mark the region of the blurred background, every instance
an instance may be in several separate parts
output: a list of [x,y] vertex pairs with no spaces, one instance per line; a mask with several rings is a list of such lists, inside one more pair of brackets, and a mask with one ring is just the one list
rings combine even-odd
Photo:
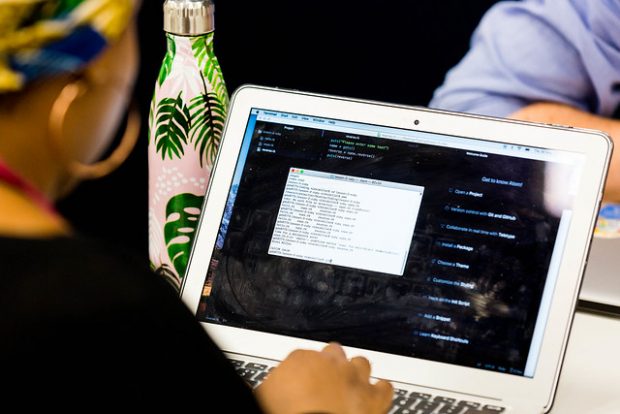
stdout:
[[[471,35],[485,11],[496,1],[492,0],[425,0],[372,2],[368,1],[334,0],[330,2],[268,1],[235,2],[230,0],[216,0],[216,21],[215,48],[230,93],[243,84],[249,83],[412,105],[427,105],[435,88],[441,84],[447,70],[456,64],[467,51]],[[79,233],[115,243],[119,249],[148,258],[147,199],[147,118],[154,85],[165,50],[165,38],[162,29],[162,0],[148,0],[143,2],[139,20],[142,67],[135,91],[135,98],[143,117],[143,127],[139,143],[127,163],[110,176],[100,180],[81,184],[79,189],[59,204],[60,211],[71,221]],[[107,199],[97,196],[102,192],[116,193],[120,198]]]

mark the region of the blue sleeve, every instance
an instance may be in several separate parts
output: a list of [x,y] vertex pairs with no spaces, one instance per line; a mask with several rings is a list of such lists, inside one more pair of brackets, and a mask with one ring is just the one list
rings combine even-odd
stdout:
[[470,50],[460,63],[447,74],[444,84],[437,89],[429,107],[497,116],[506,116],[528,104],[543,101],[564,103],[589,112],[611,117],[620,105],[620,0],[527,0],[522,1],[503,1],[495,5],[484,17],[473,35]]

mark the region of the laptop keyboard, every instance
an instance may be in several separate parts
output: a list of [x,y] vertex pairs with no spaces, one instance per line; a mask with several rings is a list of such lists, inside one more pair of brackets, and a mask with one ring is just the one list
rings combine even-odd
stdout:
[[238,360],[236,359],[229,359],[235,368],[237,372],[250,386],[254,388],[258,386],[267,376],[271,370],[275,369],[275,366],[269,366],[265,364],[256,363]]
[[485,405],[475,402],[440,396],[435,396],[430,394],[417,392],[411,392],[401,389],[395,389],[395,397],[393,401],[392,408],[389,412],[391,414],[491,414],[502,413],[506,410],[502,407],[490,405]]
[[[404,389],[394,388],[394,399],[389,414],[495,414],[505,412],[505,408],[498,406],[481,404],[481,403],[418,392],[412,392]],[[256,388],[268,375],[276,366],[228,358],[238,373],[251,387]]]

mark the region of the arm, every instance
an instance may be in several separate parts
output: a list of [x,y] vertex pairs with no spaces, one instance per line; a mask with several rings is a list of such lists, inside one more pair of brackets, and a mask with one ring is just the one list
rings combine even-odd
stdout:
[[436,92],[429,106],[443,109],[497,116],[507,116],[528,105],[538,102],[553,102],[566,104],[578,109],[611,118],[620,103],[620,94],[615,86],[620,78],[620,9],[615,2],[590,2],[586,0],[526,0],[498,2],[484,17],[472,38],[471,49],[459,64],[449,72],[444,83]]
[[[461,62],[447,74],[445,83],[436,92],[430,107],[497,116],[510,116],[525,120],[563,124],[601,130],[609,134],[617,143],[620,138],[620,122],[609,119],[620,112],[620,92],[618,88],[620,71],[620,6],[607,2],[590,2],[586,0],[527,0],[519,2],[508,1],[498,3],[483,18],[472,39],[471,49]],[[620,200],[620,154],[613,157],[606,190],[606,200]]]
[[[512,118],[529,121],[560,124],[599,130],[608,133],[616,145],[620,144],[620,121],[610,119],[584,112],[570,106],[554,103],[541,102],[529,105],[517,111],[511,115]],[[606,201],[615,202],[620,201],[620,153],[616,150],[612,157],[609,173],[606,185],[604,197]]]

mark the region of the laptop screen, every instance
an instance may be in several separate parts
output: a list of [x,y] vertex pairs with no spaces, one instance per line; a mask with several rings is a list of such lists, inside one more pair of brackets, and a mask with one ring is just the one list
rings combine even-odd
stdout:
[[573,201],[580,179],[583,160],[580,154],[315,117],[260,109],[252,109],[197,314],[200,321],[322,341],[336,341],[349,346],[533,378],[570,220]]

